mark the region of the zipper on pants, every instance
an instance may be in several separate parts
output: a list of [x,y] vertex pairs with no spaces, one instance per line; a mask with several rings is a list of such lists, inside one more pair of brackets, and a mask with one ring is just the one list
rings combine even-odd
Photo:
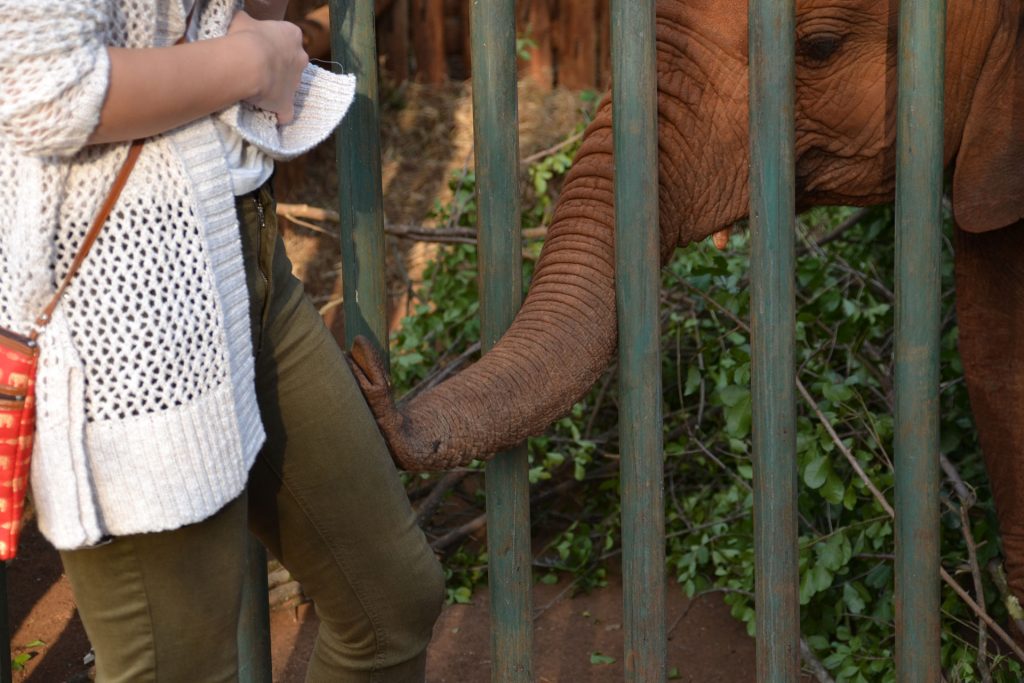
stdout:
[[257,217],[256,254],[256,265],[265,287],[264,298],[258,332],[255,353],[259,353],[263,345],[264,328],[269,311],[270,297],[270,278],[264,266],[264,244],[266,228],[266,217],[259,190],[252,195]]

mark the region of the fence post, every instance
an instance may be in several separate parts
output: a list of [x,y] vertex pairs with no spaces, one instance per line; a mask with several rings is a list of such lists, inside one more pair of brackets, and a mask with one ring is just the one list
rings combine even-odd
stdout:
[[666,680],[665,563],[660,335],[660,247],[658,197],[657,88],[655,25],[655,3],[651,0],[612,0],[613,101],[614,117],[616,303],[619,331],[621,487],[626,681],[650,683]]
[[385,246],[382,198],[377,65],[375,30],[375,9],[373,0],[330,0],[332,58],[338,71],[357,75],[356,97],[336,133],[339,186],[339,208],[342,236],[341,245],[346,346],[350,347],[355,336],[362,335],[372,340],[386,358],[388,353],[387,306],[384,259]]
[[757,614],[757,681],[764,683],[791,683],[799,678],[799,601],[798,596],[796,420],[795,405],[795,347],[794,232],[795,205],[794,118],[795,86],[795,8],[793,0],[751,0],[749,7],[751,171],[750,175],[752,256],[752,372],[754,489],[754,522],[756,575],[755,598]]
[[[515,0],[472,0],[471,27],[473,73],[473,110],[479,231],[479,257],[481,297],[482,346],[485,353],[498,341],[513,319],[522,301],[522,258],[519,177]],[[527,447],[523,445],[495,457],[486,467],[488,572],[490,592],[492,679],[496,683],[527,683],[532,681],[532,574]]]
[[943,185],[945,0],[904,0],[900,3],[897,153],[896,248],[896,432],[895,436],[896,570],[896,660],[898,680],[904,683],[940,680],[939,469],[939,360],[942,221],[941,198]]
[[243,584],[238,633],[238,646],[239,664],[238,679],[240,683],[272,683],[272,671],[269,614],[267,563],[267,554],[259,540],[251,534],[247,534],[246,576]]
[[8,645],[7,651],[0,661],[0,683],[12,683],[12,666],[10,654],[10,643],[11,639],[9,609],[7,575],[8,565],[7,561],[0,561],[0,640]]

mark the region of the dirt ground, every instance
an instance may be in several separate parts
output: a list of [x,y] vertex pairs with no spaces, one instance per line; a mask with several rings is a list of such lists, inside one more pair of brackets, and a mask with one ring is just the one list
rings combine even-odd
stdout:
[[[472,169],[471,95],[466,85],[454,84],[435,90],[412,85],[387,92],[382,105],[382,147],[386,221],[395,225],[430,225],[427,215],[436,200],[451,196],[446,182],[452,174]],[[28,525],[18,557],[9,567],[9,608],[12,632],[12,657],[30,656],[14,676],[18,682],[55,683],[90,680],[89,647],[56,552]],[[622,681],[622,587],[613,580],[608,588],[570,599],[562,584],[535,587],[535,678],[540,682]],[[669,667],[679,670],[678,681],[754,681],[754,642],[716,594],[687,602],[676,586],[669,586],[668,623],[670,628]],[[429,655],[428,680],[432,683],[490,681],[488,591],[479,590],[470,604],[447,607],[436,627]],[[337,335],[342,331],[337,226],[324,223],[311,227],[284,222],[285,241],[295,271]],[[542,93],[526,89],[520,92],[522,158],[562,142],[580,119],[581,99],[568,92]],[[300,160],[279,166],[276,183],[279,202],[333,207],[337,194],[333,144],[327,142]],[[272,615],[274,680],[283,683],[301,682],[318,623],[309,604],[277,610]],[[410,282],[433,253],[429,245],[389,241],[388,262],[393,321],[404,313]],[[607,663],[590,663],[596,653],[613,659]]]
[[[12,630],[12,657],[25,653],[32,657],[13,677],[17,683],[79,683],[90,680],[91,667],[86,663],[90,649],[56,553],[31,525],[26,529],[18,559],[11,563],[8,574],[9,608]],[[614,581],[607,588],[571,598],[563,585],[537,585],[534,591],[535,635],[535,679],[540,683],[610,682],[623,680],[621,585]],[[695,683],[739,683],[754,680],[754,642],[716,594],[688,601],[676,586],[668,586],[668,666],[678,671],[676,680]],[[428,683],[482,683],[490,680],[488,592],[482,589],[474,595],[472,604],[447,606],[436,626],[428,657]],[[310,603],[274,610],[270,622],[275,683],[301,683],[318,624]],[[591,656],[598,654],[614,659],[609,663],[591,663]]]

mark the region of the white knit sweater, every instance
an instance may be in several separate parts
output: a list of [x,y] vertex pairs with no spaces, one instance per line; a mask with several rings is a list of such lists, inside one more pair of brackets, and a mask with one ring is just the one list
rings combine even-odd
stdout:
[[[42,532],[60,549],[92,545],[104,536],[171,529],[206,518],[243,490],[251,463],[265,438],[255,399],[246,284],[232,188],[216,126],[210,116],[149,140],[108,224],[41,339],[36,442],[30,478]],[[97,122],[108,84],[107,46],[142,47],[172,45],[184,31],[183,0],[0,0],[0,325],[25,333],[64,272],[126,154],[127,144],[84,146]],[[303,75],[293,123],[279,128],[273,115],[239,104],[215,116],[274,158],[290,158],[312,147],[334,130],[354,96],[354,80],[310,66]],[[237,0],[206,0],[199,18],[200,40],[225,34]]]

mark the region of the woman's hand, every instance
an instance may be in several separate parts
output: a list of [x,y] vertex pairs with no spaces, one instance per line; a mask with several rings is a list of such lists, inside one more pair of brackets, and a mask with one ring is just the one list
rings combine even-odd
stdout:
[[281,21],[259,21],[240,11],[234,18],[226,36],[161,48],[107,48],[110,61],[110,81],[98,124],[88,140],[89,144],[127,141],[163,133],[244,100],[277,115],[280,124],[288,123],[294,118],[294,96],[308,59],[302,49],[301,32],[297,26]]
[[308,63],[308,58],[302,46],[302,32],[295,24],[282,21],[261,21],[253,19],[245,12],[238,12],[228,29],[228,35],[240,39],[248,39],[251,44],[251,53],[257,58],[253,65],[255,72],[255,93],[243,100],[264,110],[275,113],[281,125],[291,121],[294,115],[294,98],[302,72]]

